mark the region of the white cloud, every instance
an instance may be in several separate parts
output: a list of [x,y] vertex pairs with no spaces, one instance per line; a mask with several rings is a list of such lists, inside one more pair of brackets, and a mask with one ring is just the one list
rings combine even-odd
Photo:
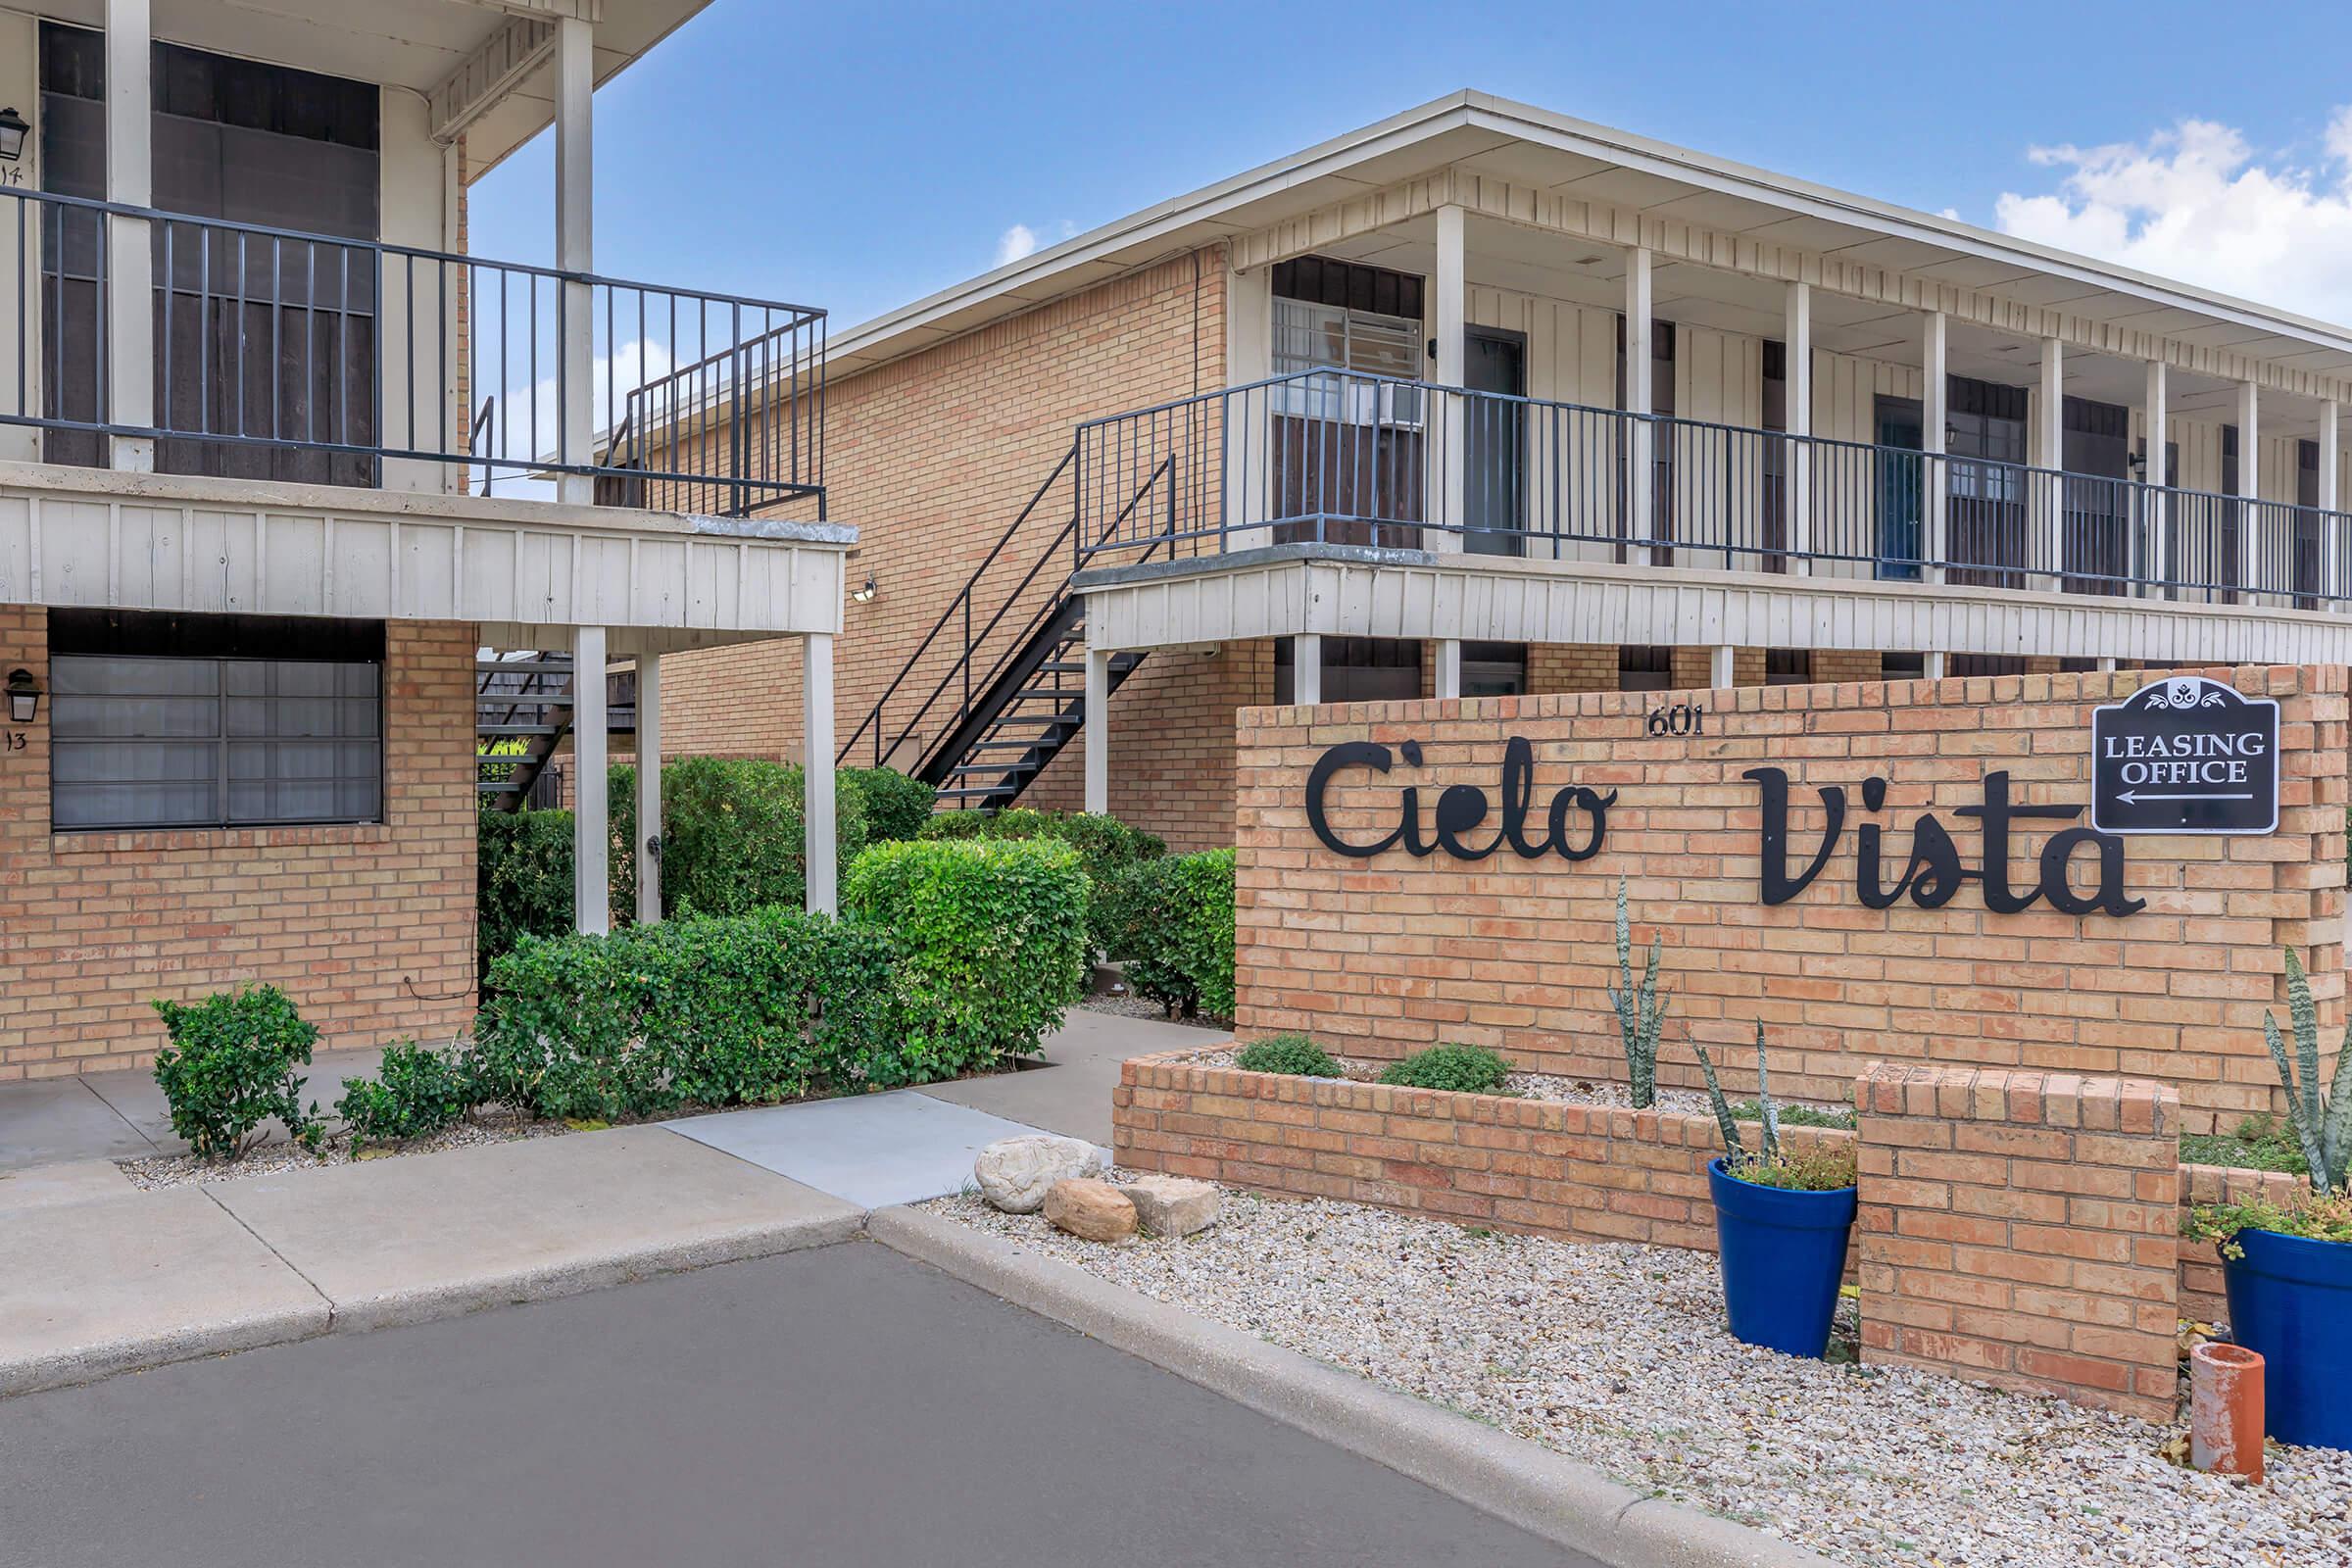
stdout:
[[2060,172],[2055,190],[2035,194],[2004,193],[1996,203],[1996,223],[2004,232],[2319,318],[2352,323],[2352,105],[2333,112],[2316,167],[2301,167],[2282,154],[2258,152],[2236,127],[2189,118],[2139,142],[2033,148],[2029,155],[2036,165]]
[[1035,231],[1025,224],[1015,223],[1004,230],[999,238],[996,255],[996,266],[1002,267],[1025,258],[1039,249],[1039,241]]

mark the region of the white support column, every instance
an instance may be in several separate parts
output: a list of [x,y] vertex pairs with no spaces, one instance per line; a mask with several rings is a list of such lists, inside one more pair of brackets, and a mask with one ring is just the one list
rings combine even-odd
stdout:
[[831,914],[838,912],[838,870],[835,773],[834,637],[829,633],[808,633],[803,637],[803,715],[804,729],[806,906],[809,912]]
[[2114,673],[2120,668],[2120,662],[2117,658],[2111,656],[2099,658],[2096,662],[2097,673]]
[[1436,644],[1437,660],[1434,690],[1436,698],[1444,700],[1457,699],[1462,696],[1462,642],[1458,639],[1439,639]]
[[2066,499],[2064,480],[2060,476],[2064,469],[2064,349],[2059,339],[2047,338],[2042,341],[2038,392],[2039,463],[2046,471],[2042,484],[2044,564],[2054,592],[2062,589],[2065,564]]
[[[557,22],[556,50],[557,267],[564,271],[581,273],[593,271],[593,28],[590,23],[569,16]],[[593,461],[596,417],[593,383],[593,291],[587,283],[565,282],[561,287],[562,309],[560,456],[564,463],[584,465]],[[589,474],[564,475],[558,481],[559,500],[583,505],[593,502],[594,482]]]
[[1737,647],[1730,645],[1715,645],[1710,651],[1709,680],[1711,689],[1727,690],[1736,686],[1736,662]]
[[573,640],[572,719],[574,760],[575,870],[575,930],[585,935],[610,932],[610,823],[608,790],[607,631],[602,625],[577,627]]
[[1924,678],[1937,680],[1946,679],[1947,665],[1947,655],[1941,651],[1927,651],[1922,654]]
[[2352,591],[2352,544],[2342,524],[2330,514],[2338,512],[2340,457],[2340,406],[2332,401],[2322,401],[2319,409],[2317,508],[2324,514],[2320,520],[2323,592],[2340,599]]
[[1790,569],[1797,574],[1808,573],[1813,543],[1810,496],[1812,413],[1811,370],[1811,305],[1810,284],[1791,281],[1785,290],[1784,384],[1786,404],[1784,424],[1790,438],[1785,466],[1787,533],[1791,554]]
[[[1628,416],[1646,416],[1652,409],[1652,318],[1651,251],[1638,246],[1628,252],[1626,276],[1624,404]],[[1628,419],[1628,472],[1625,490],[1627,514],[1624,524],[1628,538],[1646,541],[1652,536],[1655,432],[1645,416]]]
[[1922,448],[1927,455],[1922,464],[1923,537],[1920,545],[1927,563],[1922,571],[1922,581],[1936,584],[1944,579],[1943,564],[1948,553],[1947,512],[1948,472],[1943,459],[1948,412],[1947,355],[1948,319],[1942,312],[1933,311],[1923,314]]
[[1294,637],[1294,684],[1293,703],[1302,705],[1316,705],[1322,703],[1322,637],[1318,634],[1301,634]]
[[2146,597],[2165,598],[2169,591],[2161,585],[2169,581],[2174,568],[2172,559],[2170,475],[2167,468],[2169,411],[2169,374],[2165,362],[2151,362],[2146,366],[2144,491],[2147,538],[2142,550],[2147,575],[2156,586],[2149,590]]
[[1084,755],[1083,808],[1090,813],[1108,813],[1109,711],[1111,651],[1089,648],[1085,653],[1083,744]]
[[[1436,210],[1436,270],[1434,281],[1435,380],[1445,388],[1462,388],[1466,368],[1466,270],[1464,208],[1448,203]],[[1441,394],[1443,411],[1438,520],[1445,526],[1425,536],[1433,551],[1460,551],[1464,544],[1461,530],[1465,524],[1467,398],[1457,393]]]
[[[106,367],[107,400],[101,416],[119,425],[146,428],[158,425],[154,374],[154,281],[149,223],[140,218],[110,214],[106,219],[108,309]],[[151,24],[149,0],[105,0],[105,91],[107,200],[140,209],[152,207]],[[149,437],[116,437],[110,441],[111,466],[126,471],[153,471],[155,444]]]
[[641,923],[658,923],[662,917],[662,875],[659,841],[662,823],[662,796],[661,669],[659,655],[640,654],[636,661],[637,683],[636,700],[636,919]]
[[2261,456],[2258,385],[2249,381],[2239,386],[2237,424],[2237,493],[2242,502],[2239,531],[2240,562],[2237,581],[2242,592],[2251,595],[2262,578],[2264,519],[2256,503],[2260,500]]

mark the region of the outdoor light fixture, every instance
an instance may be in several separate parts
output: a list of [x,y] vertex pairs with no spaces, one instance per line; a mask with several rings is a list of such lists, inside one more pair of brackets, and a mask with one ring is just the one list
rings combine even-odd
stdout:
[[20,725],[27,725],[33,722],[37,712],[41,692],[30,672],[21,667],[11,671],[7,678],[6,686],[10,722]]
[[13,106],[0,110],[0,162],[16,163],[21,158],[30,126]]
[[2145,480],[2147,468],[2147,457],[2144,449],[2132,451],[2127,459],[2133,480]]
[[853,591],[850,597],[854,603],[863,604],[871,602],[877,595],[876,579],[869,573],[860,586]]

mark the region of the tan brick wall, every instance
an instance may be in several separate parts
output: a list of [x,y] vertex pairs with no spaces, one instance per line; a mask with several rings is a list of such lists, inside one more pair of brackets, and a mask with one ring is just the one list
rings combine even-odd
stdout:
[[[1854,893],[1860,825],[1882,822],[1893,880],[1921,814],[1932,808],[1973,867],[1980,836],[1954,808],[1978,802],[1984,773],[2006,768],[2017,805],[2086,803],[2089,708],[2130,694],[2141,676],[2092,674],[1768,688],[1697,694],[1711,715],[1703,736],[1649,739],[1642,721],[1661,694],[1590,695],[1245,710],[1239,763],[1239,1026],[1246,1033],[1303,1028],[1352,1054],[1390,1059],[1446,1039],[1488,1043],[1531,1067],[1588,1077],[1624,1073],[1609,1001],[1614,887],[1626,876],[1642,943],[1662,924],[1672,1003],[1663,1082],[1697,1082],[1683,1025],[1721,1050],[1736,1081],[1752,1081],[1754,1024],[1770,1028],[1777,1079],[1792,1097],[1840,1099],[1861,1061],[1882,1058],[2154,1078],[2179,1085],[2192,1131],[2280,1103],[2260,1025],[2265,1008],[2282,1004],[2281,946],[2307,954],[2330,1043],[2343,1022],[2344,670],[2241,670],[2237,683],[2282,702],[2281,828],[2270,838],[2132,839],[2127,850],[2128,891],[2149,906],[2132,916],[1989,913],[1973,886],[1939,909],[1865,907]],[[1396,826],[1403,785],[1418,786],[1425,830],[1440,789],[1462,781],[1495,793],[1505,734],[1526,735],[1538,750],[1537,802],[1569,780],[1620,792],[1600,854],[1582,863],[1406,856],[1346,860],[1311,838],[1302,815],[1305,771],[1341,740],[1421,741],[1424,768],[1343,774],[1328,798],[1341,832],[1371,840]],[[1824,827],[1814,786],[1843,784],[1850,800],[1841,845],[1806,893],[1775,908],[1759,902],[1757,791],[1740,774],[1769,760],[1792,773],[1791,860],[1801,867]],[[2050,823],[2013,824],[2013,862],[2024,882]],[[1890,780],[1884,812],[1866,811],[1858,785],[1872,774]]]
[[[470,1019],[474,997],[475,794],[472,768],[474,626],[392,621],[388,627],[385,680],[385,823],[222,832],[51,833],[47,705],[22,750],[0,755],[0,1081],[147,1064],[164,1039],[151,1000],[185,1000],[253,980],[282,985],[331,1047],[374,1045],[396,1034],[448,1037]],[[46,612],[36,608],[0,605],[0,669],[26,666],[47,690]]]
[[[858,526],[860,543],[847,570],[852,587],[873,574],[876,598],[848,606],[845,632],[836,647],[837,732],[845,744],[919,643],[1067,450],[1080,420],[1172,400],[1222,384],[1226,331],[1222,251],[1185,254],[826,387],[826,466],[830,518]],[[800,662],[797,638],[673,657],[664,661],[664,745],[672,752],[799,758]],[[1114,779],[1133,754],[1140,777],[1168,769],[1154,732],[1169,677],[1145,667],[1112,702]],[[975,630],[990,618],[1072,515],[1066,478],[993,566],[973,606]],[[892,700],[893,730],[911,719],[961,643],[947,635]],[[1021,601],[1027,607],[1063,584],[1067,568],[1043,570]],[[942,728],[953,698],[916,727],[926,745]]]
[[[2260,1198],[2282,1207],[2309,1188],[2305,1178],[2280,1173],[2184,1164],[2180,1171],[2180,1202],[2184,1210],[2197,1205],[2225,1202],[2250,1202]],[[2181,1315],[2194,1321],[2211,1323],[2228,1317],[2221,1261],[2216,1244],[2182,1239],[2180,1243],[2180,1308]]]
[[1922,1366],[2004,1387],[2044,1392],[2161,1422],[2171,1420],[2177,1400],[2176,1325],[2180,1285],[2179,1100],[2169,1086],[2112,1077],[1886,1065],[1864,1076],[1860,1090],[1860,1278],[1863,1352],[1867,1360]]

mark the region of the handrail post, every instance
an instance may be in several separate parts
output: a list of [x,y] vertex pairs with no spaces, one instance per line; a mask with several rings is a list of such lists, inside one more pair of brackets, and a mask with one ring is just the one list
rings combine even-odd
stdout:
[[[100,365],[102,394],[96,416],[104,423],[135,431],[159,428],[154,360],[154,275],[149,220],[110,211],[98,220],[103,253]],[[105,0],[105,93],[107,199],[122,207],[147,208],[152,200],[151,98],[151,21],[149,0]],[[155,468],[154,437],[116,435],[109,442],[110,466],[119,470],[148,472]],[[174,297],[167,277],[164,304],[168,313]]]

